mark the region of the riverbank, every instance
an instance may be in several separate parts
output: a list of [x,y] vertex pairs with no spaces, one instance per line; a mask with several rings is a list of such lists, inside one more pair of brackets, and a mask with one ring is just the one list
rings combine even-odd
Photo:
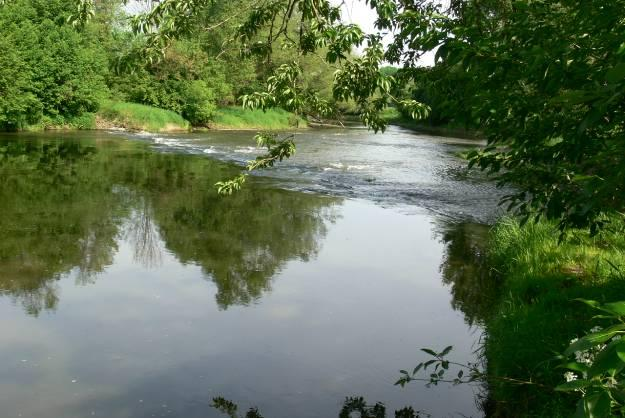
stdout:
[[[97,113],[86,113],[78,117],[68,118],[58,117],[54,118],[46,116],[36,124],[25,126],[23,130],[33,132],[51,130],[121,130],[149,132],[153,133],[222,130],[275,130],[300,129],[310,127],[345,127],[341,122],[310,122],[302,117],[281,109],[249,110],[234,106],[218,108],[208,126],[201,127],[193,126],[179,114],[171,111],[141,104],[107,100],[102,103]],[[383,117],[388,123],[418,132],[436,136],[442,136],[471,139],[479,139],[478,133],[458,127],[444,126],[432,126],[404,117],[395,109],[391,108],[384,112]],[[360,118],[354,115],[347,115],[346,122],[360,122]]]
[[294,114],[281,109],[255,110],[247,110],[240,107],[224,107],[218,109],[214,114],[210,129],[227,130],[281,130],[297,128],[304,128],[308,126],[306,120]]
[[191,128],[191,124],[175,112],[141,104],[106,100],[101,103],[99,110],[95,113],[85,113],[80,116],[69,118],[44,116],[38,123],[22,127],[24,131],[33,132],[57,130],[69,131],[80,130],[117,130],[140,131],[157,133],[162,132],[188,132]]
[[185,132],[191,129],[190,123],[177,113],[172,111],[134,103],[106,101],[102,103],[96,117],[97,122],[96,129],[102,129],[121,128],[133,131],[160,132]]
[[418,132],[436,136],[440,136],[453,137],[467,139],[477,139],[481,138],[479,132],[473,131],[460,126],[451,126],[447,125],[441,126],[436,126],[428,124],[422,121],[418,121],[404,116],[395,108],[387,108],[382,114],[382,118],[389,124],[398,126]]
[[[489,415],[497,417],[527,416],[538,417],[569,417],[574,415],[577,397],[566,393],[556,392],[552,389],[564,381],[564,370],[558,367],[561,361],[555,356],[564,351],[572,339],[583,335],[598,322],[592,319],[596,313],[574,299],[581,298],[607,302],[624,299],[625,291],[625,235],[622,227],[614,231],[606,231],[592,238],[584,231],[572,231],[562,242],[558,243],[559,232],[554,224],[543,222],[522,227],[515,221],[506,218],[493,228],[490,236],[489,263],[495,278],[500,280],[498,296],[492,305],[492,310],[484,319],[487,337],[484,345],[488,375],[492,377],[489,386],[492,408]],[[505,382],[503,378],[527,382],[532,384],[512,384]]]
[[51,130],[117,130],[140,131],[155,133],[172,132],[188,132],[192,130],[282,130],[296,128],[300,129],[308,126],[306,120],[282,109],[256,110],[245,110],[238,107],[227,107],[217,109],[211,122],[208,127],[194,127],[180,115],[175,112],[141,104],[107,100],[102,103],[97,113],[85,113],[79,117],[69,118],[58,117],[54,118],[45,117],[37,124],[25,126],[23,130],[33,132]]

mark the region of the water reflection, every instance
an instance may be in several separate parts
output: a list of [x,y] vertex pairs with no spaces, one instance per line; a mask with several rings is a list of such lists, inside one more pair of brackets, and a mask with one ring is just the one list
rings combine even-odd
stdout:
[[278,272],[287,260],[296,259],[307,260],[315,256],[319,249],[319,242],[326,232],[325,220],[334,220],[334,215],[331,206],[335,200],[311,195],[298,195],[287,191],[250,189],[225,199],[218,196],[202,187],[198,190],[195,184],[188,184],[181,188],[155,196],[154,201],[159,229],[168,249],[176,254],[183,263],[194,263],[201,266],[206,275],[216,284],[218,291],[216,298],[218,304],[222,309],[234,304],[249,304],[270,288],[270,279]]
[[158,229],[154,221],[153,208],[145,197],[141,197],[137,203],[135,210],[133,210],[126,225],[125,232],[125,238],[131,242],[133,247],[133,261],[140,264],[146,268],[157,268],[162,265],[163,253],[164,250]]
[[110,264],[115,250],[116,237],[124,209],[118,193],[111,193],[109,177],[95,163],[95,147],[61,142],[3,141],[0,145],[0,210],[3,215],[0,219],[0,263],[2,267],[0,278],[0,290],[20,302],[29,313],[36,315],[43,309],[55,309],[59,299],[55,281],[72,269],[77,269],[79,280],[86,282]]
[[492,273],[487,263],[486,246],[488,238],[489,227],[485,225],[466,223],[449,223],[439,223],[437,229],[442,241],[446,244],[443,261],[440,267],[443,282],[451,287],[452,299],[451,304],[454,309],[462,312],[468,325],[481,325],[487,316],[499,289],[499,281],[496,275]]
[[[417,384],[403,391],[393,386],[397,370],[418,361],[418,347],[453,345],[460,361],[474,361],[475,332],[464,323],[479,323],[483,291],[474,289],[472,259],[480,260],[480,236],[474,226],[442,222],[433,227],[433,215],[418,208],[408,214],[360,199],[343,200],[269,188],[274,179],[262,178],[228,200],[215,196],[212,183],[231,174],[232,167],[201,156],[155,152],[142,142],[81,133],[77,140],[18,136],[0,140],[0,292],[40,318],[34,320],[0,298],[0,325],[4,331],[0,353],[0,402],[6,415],[54,418],[80,416],[134,417],[171,416],[201,418],[222,416],[208,406],[213,395],[223,395],[242,405],[254,406],[271,418],[312,418],[336,416],[345,397],[360,393],[369,401],[384,401],[391,411],[410,404],[439,416],[476,415],[471,387],[425,389]],[[449,307],[449,288],[441,280],[452,286],[453,308],[465,310],[467,317]],[[251,305],[239,310],[232,305]]]
[[217,303],[224,309],[231,305],[251,303],[269,289],[271,279],[288,260],[313,258],[326,231],[325,222],[332,219],[335,199],[275,190],[247,189],[231,198],[224,199],[217,196],[212,185],[233,170],[227,165],[203,158],[151,152],[146,145],[127,141],[23,138],[13,140],[5,139],[0,142],[0,235],[1,292],[23,305],[27,312],[36,316],[44,309],[54,310],[59,301],[56,283],[65,273],[74,272],[79,285],[93,283],[99,274],[112,264],[120,240],[127,240],[132,244],[134,261],[150,269],[161,266],[164,251],[172,252],[180,261],[201,266],[207,279],[217,284]]

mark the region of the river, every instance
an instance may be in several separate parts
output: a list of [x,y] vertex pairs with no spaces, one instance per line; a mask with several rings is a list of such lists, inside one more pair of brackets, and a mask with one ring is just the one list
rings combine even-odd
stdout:
[[0,135],[0,287],[0,405],[3,417],[58,418],[89,417],[224,417],[210,405],[213,397],[221,396],[238,404],[241,412],[255,405],[266,418],[309,417],[337,417],[346,396],[363,396],[368,403],[385,402],[390,418],[393,410],[408,405],[437,417],[479,416],[480,385],[424,387],[420,382],[397,387],[398,369],[409,369],[427,357],[419,348],[453,345],[452,358],[462,362],[476,362],[480,354],[480,308],[487,302],[488,286],[479,272],[487,225],[497,217],[496,204],[502,192],[480,174],[467,171],[456,153],[476,144],[462,139],[427,136],[393,127],[378,136],[361,128],[297,131],[297,155],[274,168],[253,177],[242,191],[230,197],[217,197],[213,184],[236,173],[236,167],[257,154],[250,132],[218,132],[166,135],[90,132]]

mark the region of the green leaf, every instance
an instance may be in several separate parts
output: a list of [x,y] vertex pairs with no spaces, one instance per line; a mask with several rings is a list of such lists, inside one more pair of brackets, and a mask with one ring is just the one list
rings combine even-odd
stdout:
[[620,301],[622,302],[607,303],[603,305],[602,304],[602,309],[608,312],[613,313],[619,316],[625,316],[625,302]]
[[625,79],[625,63],[619,63],[614,67],[607,71],[605,79],[609,83],[614,84],[619,82]]
[[625,364],[616,351],[618,347],[625,352],[625,341],[620,340],[611,343],[598,354],[597,355],[592,365],[588,371],[588,375],[590,378],[605,374],[613,375],[617,371],[623,369]]
[[443,357],[447,355],[452,350],[453,346],[448,346],[440,353],[440,357]]
[[[596,301],[592,300],[578,299],[574,300],[579,301],[595,309],[604,311],[611,314],[615,317],[625,316],[625,302],[623,301],[602,304]],[[610,260],[606,260],[609,264],[610,264]]]
[[570,106],[584,103],[589,102],[594,100],[598,97],[596,92],[579,90],[569,90],[571,91],[566,91],[551,100],[551,103],[555,104],[568,105]]
[[586,418],[586,415],[584,410],[585,408],[584,398],[580,399],[579,400],[576,406],[576,410],[574,416],[574,418]]
[[593,308],[599,309],[600,305],[601,305],[598,301],[585,299],[581,298],[574,299],[574,301],[576,301],[581,302]]
[[582,363],[576,362],[570,362],[565,364],[558,366],[558,368],[562,368],[583,373],[588,371],[588,366]]
[[424,370],[428,368],[427,367],[434,363],[436,363],[437,360],[429,360],[424,363]]
[[625,344],[618,344],[616,348],[616,352],[617,356],[621,359],[621,361],[625,362]]
[[413,370],[413,375],[417,374],[418,371],[423,367],[423,363],[421,363],[417,365]]
[[588,395],[583,398],[584,408],[584,413],[587,418],[606,418],[611,416],[611,402],[609,394],[605,391],[601,391],[601,392]]
[[437,357],[437,353],[434,351],[430,349],[426,348],[423,348],[420,350],[435,357]]
[[588,387],[592,385],[592,381],[585,379],[581,379],[579,380],[575,380],[558,385],[555,389],[556,391],[565,392],[575,391],[581,389]]
[[593,333],[581,338],[569,346],[565,352],[565,355],[569,356],[577,351],[585,351],[597,345],[605,342],[614,336],[621,333],[625,330],[625,324],[618,324],[595,333]]

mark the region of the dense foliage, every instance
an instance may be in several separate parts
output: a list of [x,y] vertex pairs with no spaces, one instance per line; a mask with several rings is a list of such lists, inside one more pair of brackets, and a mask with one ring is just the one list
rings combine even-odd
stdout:
[[[93,115],[104,101],[128,102],[147,105],[176,112],[197,127],[211,124],[217,107],[240,104],[239,97],[261,88],[263,80],[277,67],[292,60],[294,56],[290,49],[276,50],[271,59],[260,58],[230,42],[246,15],[242,11],[251,9],[255,2],[247,0],[235,3],[223,1],[205,2],[199,17],[184,28],[184,32],[164,42],[151,34],[133,30],[133,10],[122,0],[85,1],[78,9],[75,2],[31,0],[11,0],[0,3],[0,130],[14,130],[36,125],[47,127],[70,125],[77,127],[94,127]],[[333,70],[323,65],[322,60],[312,56],[302,61],[308,88],[324,91],[327,97]]]
[[[501,183],[517,185],[518,192],[508,197],[510,208],[517,208],[526,217],[540,215],[559,220],[561,228],[589,225],[593,233],[605,223],[605,214],[622,212],[625,203],[622,197],[624,169],[622,131],[623,84],[625,73],[621,33],[618,29],[623,16],[621,2],[579,1],[528,1],[456,1],[450,14],[434,6],[403,7],[392,1],[374,2],[382,18],[380,26],[398,31],[398,35],[386,54],[387,59],[404,65],[403,76],[419,85],[417,92],[436,109],[440,120],[461,123],[480,130],[488,139],[489,145],[485,150],[473,153],[471,163],[496,174]],[[438,48],[436,66],[430,71],[415,69],[414,63],[420,53]]]
[[97,110],[99,101],[107,93],[104,79],[107,69],[106,58],[101,50],[94,47],[95,40],[86,34],[82,35],[66,24],[65,20],[73,10],[72,5],[60,0],[15,0],[0,6],[0,127],[7,129],[16,129],[28,124],[39,122],[43,118],[58,119],[80,115]]

